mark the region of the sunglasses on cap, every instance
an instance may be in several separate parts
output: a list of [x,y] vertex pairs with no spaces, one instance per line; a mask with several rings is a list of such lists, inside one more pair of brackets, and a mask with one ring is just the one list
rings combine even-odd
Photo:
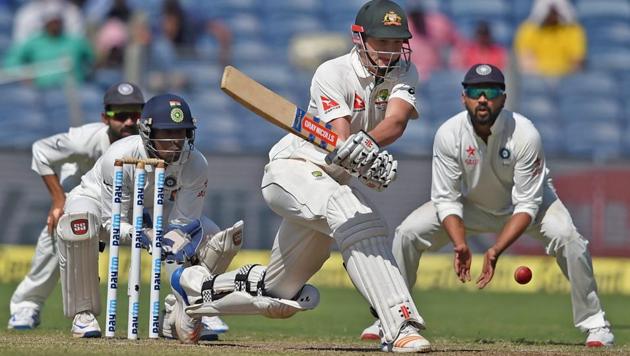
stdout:
[[466,96],[472,99],[479,99],[483,95],[489,100],[494,99],[504,94],[504,90],[500,88],[496,87],[482,88],[484,87],[468,87],[463,90]]
[[139,111],[106,111],[105,113],[107,117],[120,121],[125,121],[130,118],[133,120],[138,120],[141,116],[141,112]]

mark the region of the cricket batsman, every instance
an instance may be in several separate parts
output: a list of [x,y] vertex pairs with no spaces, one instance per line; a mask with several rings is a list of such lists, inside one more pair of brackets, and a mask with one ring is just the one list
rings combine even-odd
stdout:
[[415,89],[419,76],[409,60],[411,50],[408,45],[410,34],[405,13],[396,3],[386,0],[368,1],[359,11],[352,29],[354,48],[350,53],[323,63],[317,70],[312,80],[309,113],[330,124],[345,142],[331,154],[294,135],[288,134],[272,148],[262,181],[262,194],[269,207],[282,218],[271,253],[271,260],[267,266],[247,265],[229,273],[217,274],[198,265],[173,273],[171,284],[178,300],[191,316],[234,314],[259,314],[274,318],[287,318],[299,311],[313,309],[318,304],[319,296],[316,287],[305,284],[320,268],[330,255],[331,247],[335,242],[341,251],[347,272],[356,287],[382,320],[382,351],[422,352],[430,350],[430,343],[419,333],[425,326],[392,256],[386,223],[372,202],[348,184],[357,175],[359,181],[376,190],[383,190],[395,179],[397,162],[383,147],[393,142],[401,136],[409,120],[418,117]]

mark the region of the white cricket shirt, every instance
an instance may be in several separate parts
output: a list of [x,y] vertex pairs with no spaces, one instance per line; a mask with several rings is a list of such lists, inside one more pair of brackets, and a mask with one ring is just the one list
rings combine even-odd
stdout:
[[[178,218],[196,219],[201,217],[208,181],[208,165],[204,156],[195,149],[191,153],[187,161],[181,165],[167,165],[165,172],[165,180],[164,195],[166,200],[164,204],[164,215],[168,222]],[[139,135],[133,135],[119,140],[112,144],[87,174],[83,176],[81,184],[71,191],[70,196],[79,195],[88,197],[101,202],[101,210],[102,223],[108,230],[111,223],[111,209],[113,186],[114,161],[119,158],[128,157],[143,159],[148,157],[142,140]],[[133,195],[135,165],[123,165],[123,188],[121,214],[122,221],[129,223],[131,218],[133,205],[131,199]],[[146,172],[146,180],[144,186],[144,206],[152,212],[154,189],[154,171],[152,166],[145,166]]]
[[[310,100],[307,112],[319,118],[324,122],[329,122],[335,119],[350,116],[350,133],[355,133],[361,130],[368,132],[385,118],[388,101],[393,98],[399,98],[404,100],[414,107],[417,113],[419,112],[416,101],[415,90],[418,83],[418,75],[413,63],[406,73],[399,73],[400,69],[395,69],[391,74],[398,77],[397,81],[386,80],[376,85],[375,77],[364,68],[360,61],[357,50],[353,49],[350,53],[325,62],[319,66],[313,77],[310,89]],[[293,158],[308,160],[323,167],[328,165],[323,161],[328,152],[293,134],[289,134],[284,137],[271,149],[269,154],[270,160]],[[334,175],[341,174],[342,169],[336,171],[329,166],[327,171]]]
[[466,110],[448,119],[437,131],[434,142],[432,168],[432,185],[431,198],[436,207],[440,220],[452,214],[463,218],[463,209],[462,198],[487,212],[498,215],[523,212],[528,214],[534,219],[542,202],[544,184],[549,180],[540,135],[529,119],[519,114],[503,110],[492,127],[487,145],[475,132]]
[[81,176],[91,169],[96,161],[110,145],[108,134],[108,126],[102,123],[91,123],[78,127],[70,128],[68,132],[58,134],[36,141],[32,146],[32,161],[31,168],[41,176],[57,174],[64,191],[68,192],[79,184]]

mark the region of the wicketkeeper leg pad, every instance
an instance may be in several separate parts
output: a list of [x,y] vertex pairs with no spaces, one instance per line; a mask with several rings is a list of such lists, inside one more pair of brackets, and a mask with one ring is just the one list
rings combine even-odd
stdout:
[[96,215],[89,213],[66,213],[60,219],[57,226],[58,248],[64,312],[66,317],[72,318],[79,312],[88,311],[96,315],[100,315],[100,301],[98,267],[99,241],[99,219]]
[[410,323],[420,329],[424,329],[424,321],[418,312],[395,262],[387,236],[387,228],[382,218],[370,208],[366,200],[354,193],[346,186],[342,186],[337,193],[333,194],[328,204],[328,221],[334,237],[338,244],[344,260],[347,272],[356,287],[377,313],[381,321],[385,341],[393,342],[404,325]]

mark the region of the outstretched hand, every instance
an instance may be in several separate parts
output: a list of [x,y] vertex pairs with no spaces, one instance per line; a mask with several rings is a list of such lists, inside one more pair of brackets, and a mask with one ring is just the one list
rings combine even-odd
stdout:
[[472,260],[472,256],[470,251],[467,245],[454,246],[454,269],[457,276],[459,280],[463,283],[471,280],[470,273],[470,269]]
[[484,260],[482,270],[480,275],[476,282],[479,289],[483,289],[486,285],[490,283],[494,275],[495,267],[499,257],[497,253],[493,248],[489,248],[484,255]]

